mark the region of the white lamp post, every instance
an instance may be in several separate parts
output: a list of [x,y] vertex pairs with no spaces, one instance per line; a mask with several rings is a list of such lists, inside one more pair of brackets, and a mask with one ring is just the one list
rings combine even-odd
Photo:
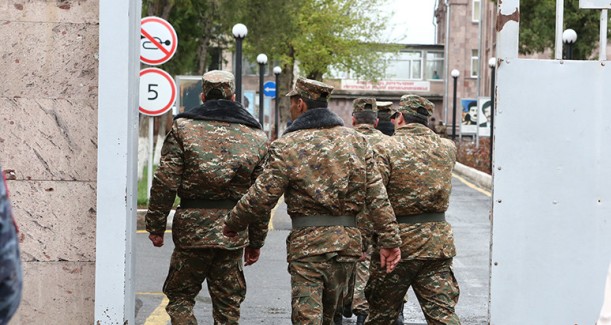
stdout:
[[567,48],[566,52],[565,59],[570,60],[572,60],[573,52],[573,46],[577,39],[577,33],[572,29],[565,29],[562,35],[563,42],[566,46]]
[[454,142],[456,135],[456,117],[457,87],[457,78],[458,78],[460,74],[459,70],[455,69],[451,70],[451,75],[454,81],[453,84],[453,117],[452,122],[453,120],[452,131],[452,139]]
[[236,92],[236,101],[242,104],[242,40],[246,37],[248,32],[247,27],[243,24],[239,23],[234,25],[232,29],[232,33],[236,41],[236,51],[235,68]]
[[267,63],[268,57],[264,54],[259,54],[256,59],[259,65],[259,121],[262,126],[264,126],[264,85],[263,87],[264,81],[264,68]]

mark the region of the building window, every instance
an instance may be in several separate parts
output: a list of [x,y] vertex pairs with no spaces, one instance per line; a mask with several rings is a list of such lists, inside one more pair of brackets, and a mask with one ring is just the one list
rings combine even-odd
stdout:
[[481,1],[479,0],[472,0],[472,22],[478,22],[480,21],[481,13],[480,15],[481,7]]
[[421,51],[408,51],[406,52],[400,52],[395,58],[391,58],[386,70],[386,79],[393,80],[422,80],[422,67],[423,59]]
[[471,77],[475,78],[478,77],[479,73],[479,54],[477,49],[473,49],[471,55]]
[[437,52],[431,51],[426,52],[425,73],[425,79],[432,80],[441,80],[444,73],[444,55],[442,51]]

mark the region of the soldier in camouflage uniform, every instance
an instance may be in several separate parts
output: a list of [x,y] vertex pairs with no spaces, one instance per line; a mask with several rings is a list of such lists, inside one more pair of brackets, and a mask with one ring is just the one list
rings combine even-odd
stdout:
[[373,153],[365,137],[352,129],[344,127],[341,119],[327,108],[328,100],[333,88],[323,83],[299,77],[293,90],[287,94],[291,99],[290,111],[293,122],[281,138],[271,143],[268,163],[263,173],[227,217],[224,233],[231,236],[253,223],[268,222],[270,211],[284,193],[293,228],[287,239],[287,257],[292,288],[292,324],[331,324],[336,308],[341,305],[342,294],[355,267],[355,263],[362,254],[361,232],[356,226],[364,223],[357,214],[367,206],[370,212],[370,220],[378,234],[381,260],[379,264],[390,272],[398,260],[397,247],[400,243],[397,226],[379,174],[376,169]]
[[[368,311],[368,304],[364,294],[364,289],[369,277],[369,270],[370,258],[373,248],[369,243],[371,235],[365,230],[362,235],[368,240],[364,240],[363,255],[356,265],[356,270],[351,280],[344,299],[343,312],[336,312],[335,321],[336,324],[341,324],[341,316],[350,317],[353,312],[357,317],[357,325],[362,325],[367,317]],[[358,98],[353,101],[352,124],[355,130],[364,135],[371,146],[375,145],[388,137],[374,127],[378,124],[378,111],[375,98]],[[366,209],[361,212],[366,215]]]
[[377,102],[378,114],[378,122],[375,128],[379,130],[384,134],[388,136],[392,136],[394,134],[395,128],[393,124],[390,119],[391,115],[395,112],[392,109],[392,102],[387,101],[383,102],[379,101]]
[[459,288],[451,268],[455,250],[451,225],[445,221],[445,212],[448,207],[451,188],[452,171],[456,160],[456,149],[453,142],[441,138],[426,126],[428,118],[433,114],[434,104],[420,96],[406,95],[401,98],[401,105],[393,120],[396,127],[395,135],[378,144],[375,150],[379,152],[378,165],[401,230],[402,246],[402,260],[392,274],[384,274],[373,255],[370,279],[366,289],[366,293],[370,307],[370,314],[366,324],[390,324],[397,316],[398,308],[409,287],[413,287],[428,324],[461,324],[454,310],[459,296]]
[[16,225],[12,215],[4,173],[0,166],[0,265],[0,324],[7,324],[15,313],[20,303],[22,291],[22,273],[19,248]]
[[172,128],[164,141],[161,160],[153,181],[148,211],[146,215],[146,227],[154,246],[163,246],[163,237],[166,227],[166,220],[177,194],[180,198],[180,205],[177,209],[173,220],[172,235],[175,247],[171,260],[169,273],[162,290],[170,300],[166,309],[174,324],[198,324],[193,314],[194,300],[206,279],[212,300],[214,324],[238,324],[240,313],[240,304],[244,300],[246,289],[241,258],[243,252],[246,265],[256,262],[267,232],[267,224],[265,220],[251,224],[234,238],[230,239],[222,235],[224,217],[248,189],[263,168],[267,150],[267,139],[259,124],[235,99],[235,87],[233,74],[223,71],[210,71],[203,75],[201,98],[204,104],[175,117]]

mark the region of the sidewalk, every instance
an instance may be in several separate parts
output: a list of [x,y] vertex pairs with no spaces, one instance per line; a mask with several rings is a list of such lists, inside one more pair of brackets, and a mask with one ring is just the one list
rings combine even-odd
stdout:
[[[457,162],[454,169],[454,173],[463,178],[483,189],[490,191],[492,190],[492,176],[480,171]],[[137,230],[145,230],[145,223],[144,219],[147,209],[137,209]],[[172,229],[172,223],[175,211],[173,210],[169,214],[167,221],[167,228],[168,230]]]

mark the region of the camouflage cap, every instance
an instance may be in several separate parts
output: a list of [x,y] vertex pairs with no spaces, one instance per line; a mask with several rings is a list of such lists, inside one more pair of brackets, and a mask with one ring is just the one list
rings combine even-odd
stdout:
[[205,97],[211,90],[218,89],[226,98],[232,96],[235,92],[235,82],[234,75],[227,71],[216,70],[212,70],[203,74],[202,79],[202,91]]
[[353,113],[364,111],[368,111],[370,110],[374,112],[378,111],[377,110],[376,98],[366,97],[362,97],[360,98],[356,98],[353,102]]
[[398,110],[403,113],[425,118],[428,118],[433,115],[434,104],[425,98],[417,95],[403,95],[400,100],[400,106]]
[[331,94],[334,88],[331,86],[321,82],[314,80],[299,77],[296,81],[294,87],[286,96],[290,97],[297,95],[305,99],[327,102],[330,94]]

